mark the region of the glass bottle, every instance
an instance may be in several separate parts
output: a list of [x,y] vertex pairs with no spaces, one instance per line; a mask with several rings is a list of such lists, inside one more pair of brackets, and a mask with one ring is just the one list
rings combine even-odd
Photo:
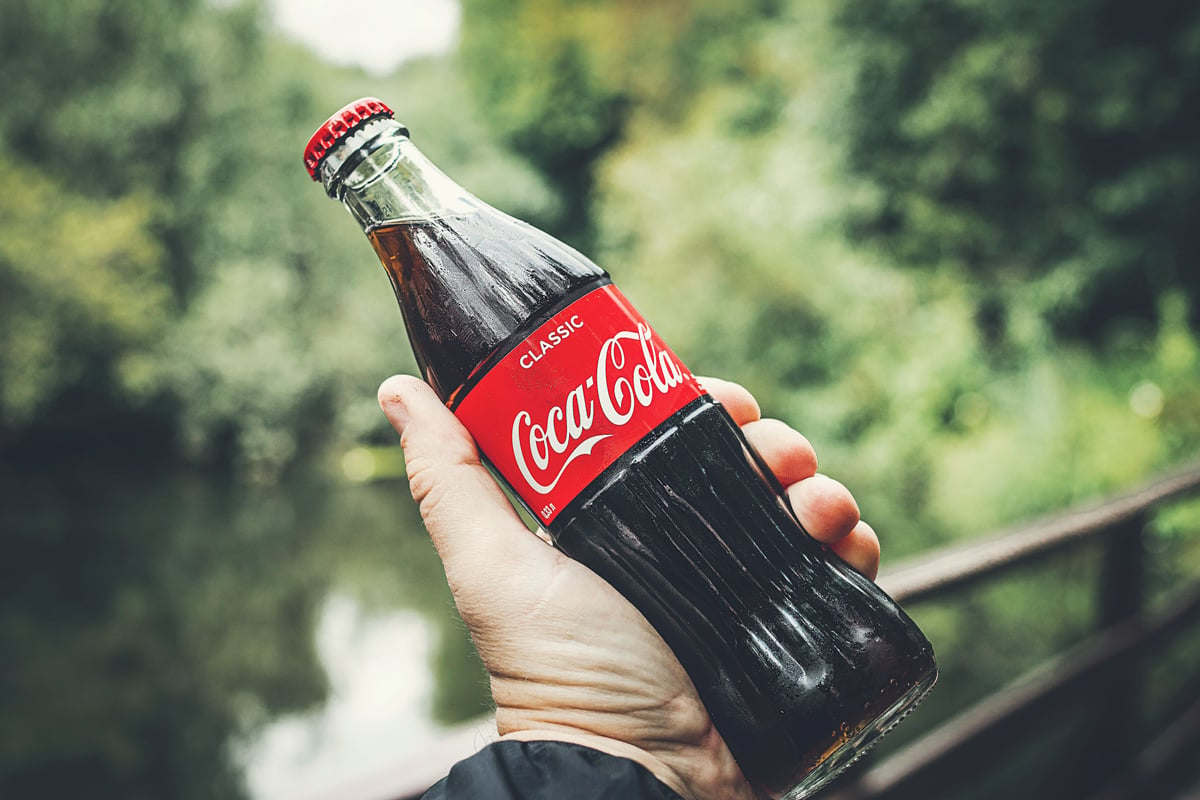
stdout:
[[371,241],[391,281],[422,375],[475,436],[484,457],[550,534],[556,546],[607,580],[642,612],[676,654],[747,779],[760,793],[793,800],[815,792],[870,746],[925,695],[937,677],[932,648],[915,624],[884,592],[804,533],[779,486],[724,410],[708,395],[597,265],[556,239],[483,203],[450,180],[421,154],[382,102],[366,97],[339,110],[312,138],[304,156],[310,172],[349,211]]

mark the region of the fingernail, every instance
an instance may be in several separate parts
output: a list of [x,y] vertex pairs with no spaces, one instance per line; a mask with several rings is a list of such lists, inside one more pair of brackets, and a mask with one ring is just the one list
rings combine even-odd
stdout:
[[386,416],[399,433],[403,433],[409,422],[409,414],[399,390],[398,381],[390,379],[382,384],[378,393],[378,401]]

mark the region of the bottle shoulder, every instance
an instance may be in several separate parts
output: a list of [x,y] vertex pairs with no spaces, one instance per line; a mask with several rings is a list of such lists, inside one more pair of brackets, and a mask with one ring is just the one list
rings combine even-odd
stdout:
[[367,233],[390,278],[404,316],[411,344],[425,376],[445,401],[457,396],[485,364],[501,357],[520,337],[522,332],[584,292],[608,282],[607,274],[584,256],[553,237],[490,208],[469,214],[434,218],[415,222],[383,223]]

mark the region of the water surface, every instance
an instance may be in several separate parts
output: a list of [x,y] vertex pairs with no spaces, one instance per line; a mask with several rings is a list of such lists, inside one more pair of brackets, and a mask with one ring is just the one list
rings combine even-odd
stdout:
[[78,464],[67,470],[0,473],[0,647],[6,655],[0,673],[0,797],[279,798],[347,781],[403,757],[441,725],[469,718],[486,709],[486,689],[445,585],[443,573],[401,480],[350,486],[339,479],[308,475],[265,489],[185,470],[131,472]]

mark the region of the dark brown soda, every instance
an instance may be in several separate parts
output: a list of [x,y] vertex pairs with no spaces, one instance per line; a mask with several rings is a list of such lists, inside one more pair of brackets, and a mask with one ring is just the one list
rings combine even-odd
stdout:
[[552,531],[558,546],[612,584],[648,618],[685,667],[716,726],[751,784],[774,795],[791,787],[835,749],[879,718],[887,718],[896,704],[928,689],[936,673],[931,645],[903,611],[873,583],[851,569],[806,534],[722,407],[705,397],[682,409],[615,463],[563,511]]
[[[685,406],[619,458],[566,507],[548,528],[558,547],[608,581],[641,611],[676,654],[747,779],[760,791],[774,795],[788,791],[843,743],[852,743],[829,761],[844,765],[856,752],[854,738],[888,726],[932,684],[936,670],[931,646],[905,613],[878,588],[805,534],[780,491],[723,408],[706,395]],[[368,234],[391,279],[420,368],[438,393],[453,407],[484,373],[544,320],[591,289],[609,282],[606,274],[584,257],[544,233],[488,209],[480,214],[377,228]]]
[[542,320],[593,288],[610,282],[606,273],[584,256],[541,231],[490,208],[478,213],[409,224],[381,226],[367,234],[388,275],[404,317],[407,334],[423,377],[453,409],[471,385]]

